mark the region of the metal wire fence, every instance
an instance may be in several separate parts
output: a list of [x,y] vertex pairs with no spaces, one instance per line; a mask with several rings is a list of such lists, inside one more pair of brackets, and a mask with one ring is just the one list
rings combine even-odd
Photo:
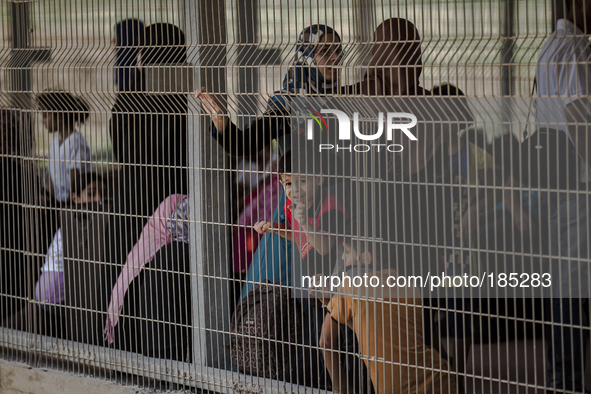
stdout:
[[582,392],[589,386],[589,189],[589,56],[587,3],[537,0],[392,2],[372,0],[83,1],[57,0],[1,2],[0,84],[2,181],[0,215],[0,358],[164,390],[232,392],[327,391],[365,393],[503,393]]

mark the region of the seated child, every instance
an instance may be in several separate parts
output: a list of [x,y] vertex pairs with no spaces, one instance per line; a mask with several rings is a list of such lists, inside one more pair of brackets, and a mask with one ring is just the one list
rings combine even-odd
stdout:
[[[330,274],[337,255],[335,234],[337,234],[339,227],[343,226],[348,214],[342,203],[334,196],[329,193],[323,186],[325,179],[322,174],[314,175],[292,175],[292,155],[290,151],[280,158],[278,165],[280,176],[280,182],[284,189],[286,196],[285,210],[287,221],[290,227],[276,223],[265,221],[257,222],[253,228],[261,235],[268,231],[276,233],[285,238],[296,243],[301,256],[304,275],[312,275],[320,273]],[[295,163],[299,168],[304,166],[299,163]]]
[[[301,277],[319,274],[330,275],[338,255],[338,246],[336,240],[339,226],[343,226],[348,214],[342,203],[324,188],[325,179],[322,174],[312,175],[294,175],[298,173],[309,174],[313,157],[293,163],[292,173],[292,152],[288,151],[279,161],[278,168],[280,180],[286,195],[285,211],[288,226],[266,221],[256,223],[254,228],[260,235],[268,231],[276,233],[290,241],[295,241],[301,258],[298,265],[294,267],[294,276],[297,284]],[[313,352],[318,343],[318,338],[325,313],[320,303],[315,299],[302,294],[303,327],[309,327],[303,332],[304,344],[312,346]],[[285,379],[293,383],[310,384],[306,376],[311,372],[306,372],[311,362],[306,356],[296,355],[297,359],[286,364]],[[329,388],[323,384],[324,376],[314,376],[319,388]],[[297,285],[297,289],[302,289],[302,285]],[[320,371],[324,371],[323,366],[319,366]],[[318,371],[311,371],[317,375]]]
[[[447,364],[436,351],[424,345],[423,339],[422,302],[419,291],[411,286],[403,287],[387,286],[398,277],[393,269],[369,272],[367,278],[376,277],[379,281],[379,285],[358,286],[345,282],[331,298],[327,299],[326,292],[316,293],[326,305],[328,312],[323,325],[320,345],[324,350],[325,363],[333,382],[333,391],[340,393],[353,393],[347,382],[346,374],[338,360],[338,324],[345,324],[354,330],[359,342],[361,354],[369,370],[376,393],[381,394],[398,392],[403,393],[455,393],[455,382],[453,376],[440,370],[447,370]],[[362,267],[378,267],[378,258],[385,248],[382,242],[370,241],[362,241],[358,238],[352,237],[343,241],[347,247],[344,256],[345,260]],[[375,283],[376,279],[372,278],[368,283]]]
[[37,99],[40,108],[43,112],[43,123],[48,132],[55,135],[51,145],[48,170],[55,192],[55,200],[59,202],[66,202],[70,196],[71,175],[77,171],[91,171],[91,150],[82,134],[76,130],[76,126],[82,126],[89,116],[89,107],[85,100],[68,92],[58,91],[44,91]]
[[[63,304],[65,295],[64,278],[64,261],[62,236],[60,227],[55,234],[52,242],[49,248],[43,267],[41,268],[42,274],[36,285],[35,292],[36,300],[40,302],[43,309],[49,306],[46,304]],[[74,175],[71,186],[71,202],[75,204],[81,204],[93,202],[100,202],[102,198],[103,182],[101,177],[97,174],[93,172],[81,172],[77,171]]]

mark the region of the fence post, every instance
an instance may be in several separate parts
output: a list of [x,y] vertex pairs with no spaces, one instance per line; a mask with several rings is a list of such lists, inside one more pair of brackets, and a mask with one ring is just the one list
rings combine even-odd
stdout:
[[[226,369],[230,367],[228,353],[225,347],[229,323],[230,298],[228,281],[231,256],[230,217],[229,210],[230,188],[228,172],[224,171],[229,160],[210,135],[210,122],[208,117],[200,115],[191,94],[188,127],[188,145],[190,165],[191,248],[191,261],[193,324],[193,362],[198,365]],[[188,59],[194,68],[196,84],[195,89],[205,85],[210,91],[225,92],[225,50],[226,32],[225,3],[219,0],[198,2],[185,0],[186,31]]]

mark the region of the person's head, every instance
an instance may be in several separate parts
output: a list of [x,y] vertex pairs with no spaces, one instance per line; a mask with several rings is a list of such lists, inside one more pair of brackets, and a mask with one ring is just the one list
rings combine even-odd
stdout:
[[419,84],[419,79],[422,69],[422,64],[420,43],[421,39],[418,30],[409,20],[398,18],[390,18],[380,24],[374,33],[374,45],[372,49],[372,56],[368,68],[368,74],[365,81],[368,86],[363,86],[364,93],[379,95],[403,95],[414,94]]
[[309,208],[314,202],[314,200],[320,198],[322,187],[324,180],[322,174],[314,175],[305,171],[300,170],[292,173],[292,168],[298,169],[306,167],[298,163],[292,163],[292,156],[291,151],[287,151],[279,160],[278,165],[278,172],[280,177],[280,181],[285,192],[287,198],[291,200],[295,205],[304,205]]
[[37,101],[39,107],[42,111],[43,121],[44,126],[50,134],[57,132],[62,133],[72,131],[76,125],[81,125],[86,121],[89,115],[89,107],[85,100],[81,98],[64,91],[51,91],[47,90],[38,96]]
[[94,172],[86,172],[76,171],[71,181],[71,199],[73,203],[80,204],[102,201],[103,187],[103,181],[102,177]]
[[186,59],[185,36],[182,30],[173,24],[165,23],[156,23],[146,27],[140,41],[141,47],[141,66],[145,66],[155,64],[161,64],[184,63]]
[[340,38],[336,32],[332,32],[323,35],[314,49],[314,60],[316,65],[318,65],[318,71],[323,76],[325,81],[329,82],[329,83],[338,79],[339,70],[337,67],[342,58],[342,47]]
[[384,249],[383,241],[379,239],[365,238],[357,236],[346,236],[342,241],[342,249],[343,251],[342,258],[346,267],[355,266],[361,266],[367,269],[370,267],[375,270],[379,269],[380,263],[382,256],[382,249]]
[[316,66],[319,73],[324,81],[330,84],[338,79],[339,70],[337,67],[342,58],[342,48],[340,36],[330,27],[319,24],[315,24],[304,29],[298,38],[297,47],[297,61],[307,66]]
[[[120,52],[120,50],[135,47],[139,47],[144,29],[144,24],[137,19],[125,19],[116,24],[114,43],[118,54],[125,54],[125,52]],[[121,59],[118,55],[118,60],[130,60],[128,59]]]
[[144,24],[140,21],[136,19],[128,19],[120,22],[116,25],[116,34],[114,39],[114,43],[116,50],[115,77],[115,81],[120,91],[130,91],[135,90],[136,78],[135,68],[137,65],[140,41],[144,28]]
[[591,34],[591,0],[566,0],[567,10],[567,15],[566,19],[570,20],[572,22],[581,30],[586,34]]
[[454,85],[447,83],[433,87],[431,91],[433,96],[438,96],[447,97],[451,99],[447,104],[452,109],[446,113],[453,113],[457,115],[456,119],[448,119],[458,126],[453,130],[460,131],[466,129],[474,124],[474,116],[468,105],[467,100],[463,91]]
[[31,123],[19,110],[0,109],[0,155],[11,155],[24,156],[28,155],[33,143],[33,133]]

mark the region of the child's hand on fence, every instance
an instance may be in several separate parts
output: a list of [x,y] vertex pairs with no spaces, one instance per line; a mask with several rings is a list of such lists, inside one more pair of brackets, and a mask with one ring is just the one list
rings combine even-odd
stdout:
[[282,237],[288,240],[288,241],[292,241],[291,230],[288,226],[282,223],[271,222],[267,221],[262,221],[256,223],[253,228],[259,234],[263,235],[267,232],[277,234]]
[[263,235],[272,227],[273,223],[274,222],[266,221],[262,221],[255,223],[254,228],[255,231],[260,234]]
[[209,92],[205,87],[199,89],[194,92],[196,98],[200,101],[205,112],[209,114],[213,123],[218,131],[224,131],[227,127],[229,122],[223,111],[221,106],[215,96]]

